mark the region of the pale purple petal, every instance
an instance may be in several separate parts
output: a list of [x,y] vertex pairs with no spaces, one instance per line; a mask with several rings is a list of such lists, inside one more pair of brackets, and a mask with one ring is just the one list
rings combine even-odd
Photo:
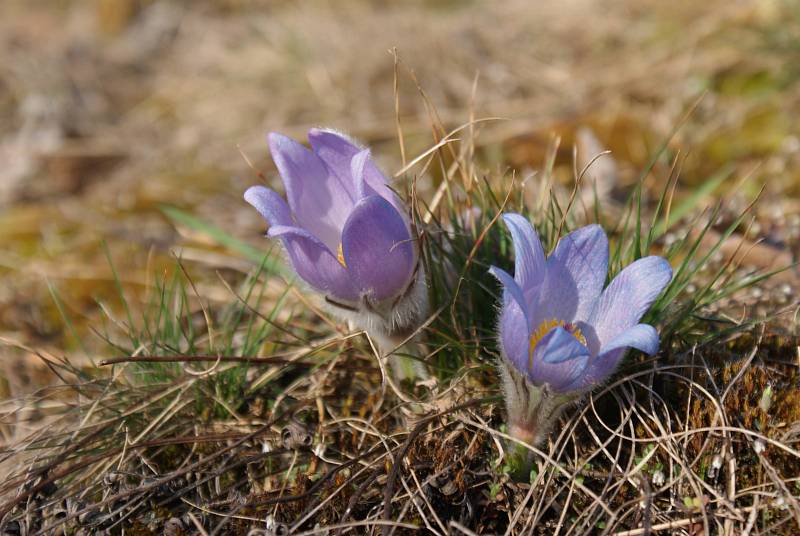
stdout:
[[404,290],[411,280],[416,262],[415,245],[412,241],[404,219],[388,201],[376,194],[363,199],[357,203],[346,223],[342,235],[342,248],[345,264],[356,285],[362,292],[379,301],[394,297]]
[[603,383],[613,374],[622,360],[628,348],[634,348],[651,355],[655,354],[658,350],[659,338],[657,331],[652,326],[645,324],[637,324],[614,338],[602,349],[602,353],[591,359],[585,373],[572,387],[576,389],[582,389]]
[[545,262],[544,253],[538,235],[528,220],[518,213],[503,214],[503,219],[511,234],[514,246],[515,264],[514,278],[525,293],[542,282],[545,274]]
[[547,259],[547,273],[542,294],[541,308],[547,318],[555,318],[569,322],[583,321],[588,319],[602,291],[607,274],[609,249],[607,237],[601,227],[595,224],[583,227],[561,238],[554,251]]
[[569,390],[579,391],[593,388],[605,383],[618,367],[624,356],[626,351],[624,348],[617,348],[601,355],[591,358],[583,374],[579,377],[569,386]]
[[552,268],[569,274],[577,286],[578,292],[578,306],[574,317],[576,321],[586,320],[591,313],[596,301],[601,294],[607,276],[609,251],[608,240],[606,235],[601,226],[593,224],[581,228],[561,238],[548,262],[548,269]]
[[249,188],[244,195],[244,199],[255,208],[269,224],[271,226],[292,226],[292,221],[291,212],[285,200],[278,194],[272,190],[263,186],[254,186]]
[[503,353],[513,366],[523,374],[527,375],[529,364],[529,342],[530,332],[524,312],[515,299],[510,299],[502,309],[499,324],[499,338]]
[[338,247],[340,234],[348,215],[354,204],[355,195],[352,184],[348,185],[337,176],[331,174],[323,161],[311,151],[291,138],[272,132],[268,137],[272,157],[285,185],[289,205],[294,213],[297,224],[308,230],[331,249]]
[[[308,137],[314,151],[326,164],[334,172],[353,181],[351,165],[354,156],[365,149],[344,134],[331,130],[314,128],[309,131]],[[376,194],[386,199],[405,217],[405,207],[393,191],[387,186],[388,182],[386,178],[371,158],[367,158],[364,164],[364,179],[365,185],[364,192],[365,196]]]
[[529,336],[531,328],[529,309],[522,290],[513,277],[505,271],[495,266],[491,266],[488,272],[492,275],[503,285],[504,292],[503,297],[503,308],[507,307],[512,301],[516,303],[520,309],[526,321],[527,328],[526,332]]
[[268,236],[280,238],[286,249],[293,268],[300,278],[317,290],[341,301],[354,302],[358,300],[359,295],[345,269],[325,245],[309,232],[301,228],[286,226],[271,226],[268,232]]
[[528,373],[528,377],[533,384],[549,384],[554,391],[563,392],[580,377],[586,368],[589,357],[589,350],[566,330],[560,327],[556,327],[548,332],[536,345]]
[[369,149],[365,149],[353,156],[350,166],[358,201],[368,196],[367,191],[368,186],[365,181],[365,172],[366,165],[370,158],[370,153]]
[[658,351],[659,343],[659,336],[656,330],[653,326],[646,324],[637,324],[618,335],[601,347],[601,354],[606,353],[619,348],[635,348],[649,355],[653,355]]
[[671,279],[673,273],[669,264],[663,257],[649,256],[638,260],[628,266],[619,273],[602,294],[591,317],[590,323],[595,328],[601,350],[616,337],[636,325]]
[[332,170],[340,173],[345,177],[350,171],[350,164],[354,156],[365,149],[347,136],[334,130],[326,129],[313,128],[309,130],[308,137],[310,143],[313,150],[328,166]]

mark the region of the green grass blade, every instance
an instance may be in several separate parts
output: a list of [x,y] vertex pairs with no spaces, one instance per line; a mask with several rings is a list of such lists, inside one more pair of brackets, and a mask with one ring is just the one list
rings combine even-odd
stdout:
[[241,255],[259,265],[263,264],[265,272],[289,276],[289,272],[279,259],[270,257],[270,251],[264,252],[232,236],[219,227],[196,217],[175,207],[167,206],[161,206],[162,212],[175,222],[207,235],[217,243]]
[[666,233],[668,229],[681,220],[685,216],[695,210],[700,201],[712,193],[727,179],[734,173],[735,166],[731,165],[727,165],[703,182],[694,192],[675,207],[670,214],[670,222],[663,220],[657,223],[654,228],[652,234],[651,242],[656,240]]

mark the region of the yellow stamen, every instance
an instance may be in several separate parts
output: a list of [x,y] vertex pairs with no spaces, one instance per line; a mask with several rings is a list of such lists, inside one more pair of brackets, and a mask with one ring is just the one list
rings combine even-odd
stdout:
[[343,253],[343,246],[341,242],[340,242],[338,246],[337,254],[337,258],[339,262],[343,267],[347,268]]
[[529,365],[533,367],[533,357],[534,351],[537,345],[546,334],[552,329],[559,326],[562,327],[574,337],[583,345],[587,344],[586,340],[581,331],[576,325],[561,320],[553,319],[546,319],[534,330],[530,338],[529,353]]

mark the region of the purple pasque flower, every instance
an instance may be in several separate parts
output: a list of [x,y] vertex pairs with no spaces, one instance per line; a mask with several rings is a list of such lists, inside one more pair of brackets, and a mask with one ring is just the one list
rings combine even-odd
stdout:
[[614,371],[629,347],[652,355],[658,350],[659,338],[654,327],[638,322],[672,278],[672,271],[668,262],[657,255],[641,258],[623,269],[604,290],[609,254],[607,237],[599,225],[588,225],[561,238],[552,254],[546,259],[539,239],[532,225],[520,214],[507,214],[502,217],[511,233],[515,252],[515,273],[513,278],[506,272],[494,266],[489,270],[504,286],[504,294],[499,328],[500,342],[504,357],[516,373],[534,386],[543,386],[556,395],[582,392],[606,380]]
[[[499,331],[502,358],[500,368],[508,415],[509,434],[519,440],[534,445],[543,441],[562,410],[588,390],[606,380],[614,371],[628,348],[635,348],[652,355],[658,350],[659,338],[654,327],[638,322],[672,278],[671,267],[664,258],[653,256],[639,259],[622,270],[604,290],[608,267],[608,240],[600,225],[589,225],[562,237],[551,255],[546,259],[536,231],[527,220],[518,214],[507,214],[502,217],[511,233],[515,254],[515,277],[494,266],[489,270],[502,284],[504,289]],[[509,446],[509,460],[518,475],[526,476],[532,463],[532,452],[515,443]]]
[[255,207],[269,223],[268,236],[281,239],[296,274],[311,287],[323,294],[328,302],[343,316],[369,331],[377,331],[378,339],[417,323],[419,316],[426,314],[427,298],[416,240],[405,206],[387,184],[387,179],[372,160],[369,150],[358,145],[346,136],[331,130],[311,129],[308,136],[311,149],[283,135],[270,132],[268,139],[270,150],[285,187],[288,203],[276,192],[263,186],[254,186],[245,191],[245,200]]

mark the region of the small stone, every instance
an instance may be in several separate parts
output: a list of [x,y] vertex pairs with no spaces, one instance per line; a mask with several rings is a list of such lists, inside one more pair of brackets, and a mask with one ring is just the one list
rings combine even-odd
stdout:
[[166,536],[177,536],[183,533],[185,527],[183,522],[179,518],[173,517],[164,522],[163,528],[163,534]]
[[120,472],[112,470],[103,476],[103,483],[107,486],[111,487],[117,485],[124,480],[124,476]]
[[450,496],[458,492],[458,486],[456,482],[451,478],[445,485],[440,488],[440,492],[445,496]]
[[722,467],[722,458],[719,454],[715,454],[712,459],[712,461],[707,471],[707,475],[709,479],[715,479],[719,473],[720,468]]
[[653,485],[657,487],[661,487],[665,481],[665,476],[662,470],[657,470],[652,474],[652,478],[651,480]]

